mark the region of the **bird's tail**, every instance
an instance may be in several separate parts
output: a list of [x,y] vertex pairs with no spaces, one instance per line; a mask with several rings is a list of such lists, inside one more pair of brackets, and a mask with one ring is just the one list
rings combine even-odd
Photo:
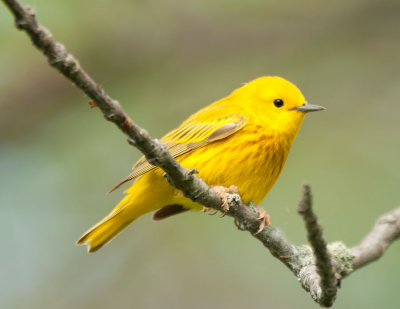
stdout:
[[122,211],[115,211],[117,212],[112,212],[105,218],[100,222],[84,234],[77,242],[78,245],[87,244],[89,253],[96,251],[111,240],[123,229],[135,219],[131,217],[127,218]]

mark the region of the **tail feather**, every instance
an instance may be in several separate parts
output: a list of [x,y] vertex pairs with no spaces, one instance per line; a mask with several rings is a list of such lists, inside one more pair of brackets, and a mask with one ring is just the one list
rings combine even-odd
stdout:
[[97,251],[99,249],[110,241],[123,229],[136,218],[124,218],[121,212],[117,212],[110,215],[93,227],[82,236],[77,242],[78,245],[87,244],[89,253]]

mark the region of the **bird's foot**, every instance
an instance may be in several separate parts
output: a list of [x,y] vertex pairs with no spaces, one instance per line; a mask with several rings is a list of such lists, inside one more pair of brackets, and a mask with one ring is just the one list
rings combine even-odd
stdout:
[[222,202],[222,206],[221,206],[223,211],[222,215],[219,217],[224,217],[229,209],[229,205],[228,201],[229,197],[229,194],[235,193],[239,193],[239,189],[235,186],[231,185],[230,187],[226,188],[222,186],[211,186],[211,189],[215,191],[220,197]]
[[258,214],[258,218],[260,221],[259,227],[256,233],[253,234],[256,235],[260,233],[264,228],[264,227],[269,225],[271,223],[271,219],[269,214],[267,214],[264,208],[258,205],[254,206],[257,210]]
[[212,210],[211,208],[203,206],[202,211],[207,214],[210,215],[214,215],[219,211],[215,210]]

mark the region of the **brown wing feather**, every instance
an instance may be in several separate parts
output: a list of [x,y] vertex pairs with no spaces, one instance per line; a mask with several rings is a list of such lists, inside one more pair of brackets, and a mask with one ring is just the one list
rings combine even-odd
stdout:
[[[183,124],[179,127],[166,135],[161,139],[166,145],[171,155],[176,158],[210,143],[227,137],[233,134],[239,130],[245,125],[246,121],[243,117],[236,115],[232,116],[226,117],[207,123],[203,123],[195,121],[191,121]],[[138,177],[156,168],[147,161],[145,157],[143,157],[133,166],[133,171],[109,191],[110,193],[118,188],[123,184],[128,181]]]

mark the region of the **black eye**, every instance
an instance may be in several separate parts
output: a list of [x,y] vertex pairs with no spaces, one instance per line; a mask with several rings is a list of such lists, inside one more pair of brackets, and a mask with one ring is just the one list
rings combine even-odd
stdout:
[[283,106],[284,104],[283,100],[279,99],[275,99],[274,101],[274,105],[279,108]]

